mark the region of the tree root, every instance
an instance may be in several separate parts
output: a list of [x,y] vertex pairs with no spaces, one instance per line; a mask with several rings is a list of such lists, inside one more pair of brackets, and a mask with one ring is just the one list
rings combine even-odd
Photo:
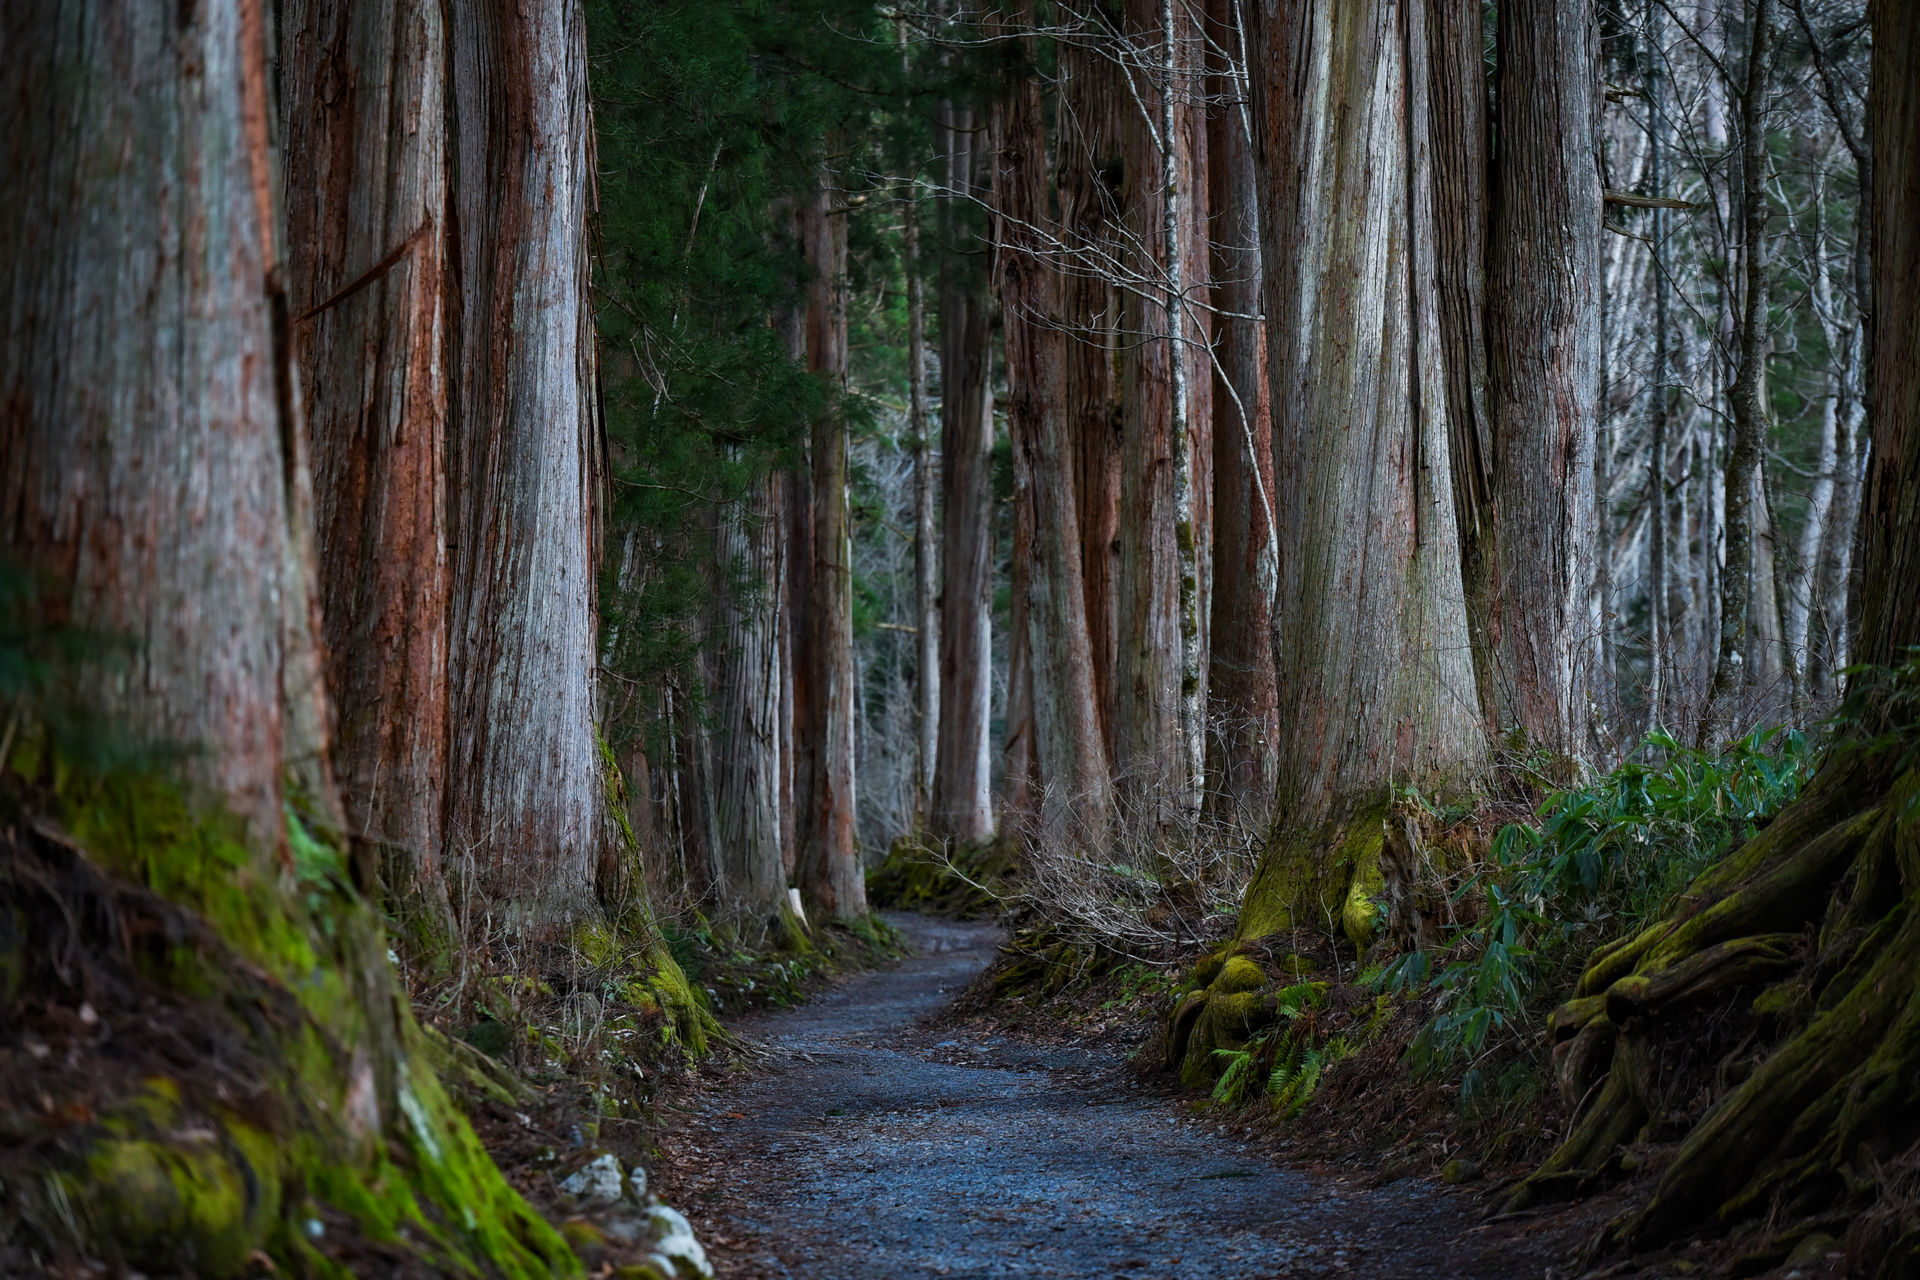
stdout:
[[[1571,999],[1548,1022],[1560,1089],[1579,1116],[1561,1147],[1506,1198],[1507,1212],[1592,1187],[1617,1171],[1628,1148],[1674,1120],[1649,1063],[1669,1048],[1679,1057],[1699,1031],[1698,1011],[1732,1007],[1747,999],[1777,1042],[1752,1071],[1712,1104],[1684,1137],[1646,1205],[1611,1228],[1605,1243],[1635,1249],[1658,1246],[1708,1220],[1727,1225],[1772,1214],[1790,1221],[1826,1211],[1872,1188],[1864,1172],[1920,1140],[1920,910],[1920,767],[1895,774],[1894,751],[1840,750],[1775,822],[1688,887],[1665,919],[1593,956]],[[1882,1274],[1905,1274],[1898,1258],[1920,1259],[1920,1224],[1906,1221],[1887,1255]]]

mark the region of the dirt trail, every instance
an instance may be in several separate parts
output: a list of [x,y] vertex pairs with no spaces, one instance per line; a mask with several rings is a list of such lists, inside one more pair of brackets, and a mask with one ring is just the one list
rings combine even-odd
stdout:
[[999,935],[991,925],[896,917],[920,954],[894,968],[854,978],[799,1008],[742,1017],[733,1028],[765,1044],[772,1064],[707,1094],[664,1144],[674,1158],[655,1177],[692,1219],[724,1279],[905,1280],[921,1277],[1047,1277],[1062,1280],[1245,1280],[1302,1276],[1510,1278],[1544,1276],[1566,1246],[1509,1231],[1476,1229],[1480,1213],[1472,1199],[1415,1179],[1369,1190],[1364,1180],[1270,1163],[1163,1098],[1132,1087],[1118,1059],[1096,1051],[1030,1046],[1002,1037],[961,1041],[926,1020],[988,963]]

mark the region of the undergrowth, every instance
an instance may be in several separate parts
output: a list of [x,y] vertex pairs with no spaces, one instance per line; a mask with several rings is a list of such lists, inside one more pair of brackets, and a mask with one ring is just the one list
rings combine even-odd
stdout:
[[1644,760],[1630,760],[1589,784],[1551,793],[1540,805],[1536,823],[1507,823],[1494,837],[1485,863],[1453,892],[1453,901],[1481,903],[1477,917],[1451,931],[1439,953],[1415,948],[1372,975],[1375,989],[1392,994],[1430,990],[1438,997],[1434,1014],[1407,1050],[1408,1064],[1415,1072],[1470,1070],[1493,1044],[1536,1031],[1534,1013],[1562,991],[1592,949],[1654,917],[1699,871],[1734,847],[1797,795],[1810,763],[1805,735],[1795,731],[1760,728],[1716,755],[1688,747],[1662,731],[1647,736]]

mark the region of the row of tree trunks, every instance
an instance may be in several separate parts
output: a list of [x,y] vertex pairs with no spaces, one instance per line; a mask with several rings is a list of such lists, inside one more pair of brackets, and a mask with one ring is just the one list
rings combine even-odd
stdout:
[[[1060,273],[1044,237],[1054,224],[1049,207],[1043,115],[1038,78],[1025,66],[996,108],[994,194],[997,225],[995,262],[1007,351],[1008,415],[1022,525],[1031,545],[1016,550],[1016,613],[1025,629],[1033,755],[1041,788],[1038,803],[1041,839],[1089,845],[1104,835],[1111,817],[1111,777],[1097,709],[1075,486],[1075,468],[1064,403],[1066,343],[1060,311]],[[1019,0],[1013,16],[1021,30],[1032,28],[1031,0]]]
[[1562,1092],[1579,1111],[1560,1149],[1508,1194],[1509,1210],[1595,1184],[1612,1174],[1621,1148],[1665,1130],[1699,1104],[1666,1095],[1668,1064],[1686,1060],[1676,1043],[1711,1021],[1753,1009],[1756,987],[1784,996],[1761,1037],[1748,1037],[1737,1054],[1761,1046],[1737,1076],[1709,1063],[1708,1104],[1661,1166],[1650,1199],[1611,1225],[1601,1240],[1635,1249],[1664,1244],[1715,1220],[1724,1225],[1764,1219],[1768,1230],[1845,1220],[1878,1199],[1869,1230],[1849,1233],[1849,1259],[1862,1274],[1906,1275],[1920,1264],[1920,1219],[1864,1173],[1898,1161],[1914,1136],[1912,1082],[1920,1038],[1916,977],[1920,955],[1920,890],[1913,863],[1914,674],[1890,672],[1920,646],[1920,597],[1910,587],[1920,568],[1920,88],[1911,72],[1920,51],[1920,10],[1896,0],[1876,0],[1871,74],[1873,295],[1870,381],[1874,436],[1859,531],[1858,698],[1818,771],[1799,797],[1744,845],[1703,872],[1660,919],[1594,954],[1568,1002],[1548,1020]]
[[354,833],[384,853],[392,892],[440,896],[439,867],[459,868],[470,927],[538,931],[593,913],[598,854],[606,836],[603,770],[596,740],[596,587],[602,459],[592,411],[594,377],[586,247],[590,123],[582,15],[577,4],[551,5],[530,16],[479,1],[378,15],[332,0],[300,0],[288,9],[280,107],[288,138],[289,291],[315,449],[330,688],[341,710],[343,785]]

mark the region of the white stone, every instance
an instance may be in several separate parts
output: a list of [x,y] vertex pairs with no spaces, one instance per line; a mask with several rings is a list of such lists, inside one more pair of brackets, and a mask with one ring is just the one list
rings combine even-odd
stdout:
[[619,1160],[611,1153],[604,1153],[577,1171],[561,1183],[561,1191],[583,1206],[598,1207],[610,1206],[619,1202],[623,1194],[622,1170]]
[[714,1272],[688,1221],[678,1212],[666,1206],[656,1204],[648,1210],[655,1236],[654,1253],[669,1264],[673,1274],[686,1280],[712,1280]]

